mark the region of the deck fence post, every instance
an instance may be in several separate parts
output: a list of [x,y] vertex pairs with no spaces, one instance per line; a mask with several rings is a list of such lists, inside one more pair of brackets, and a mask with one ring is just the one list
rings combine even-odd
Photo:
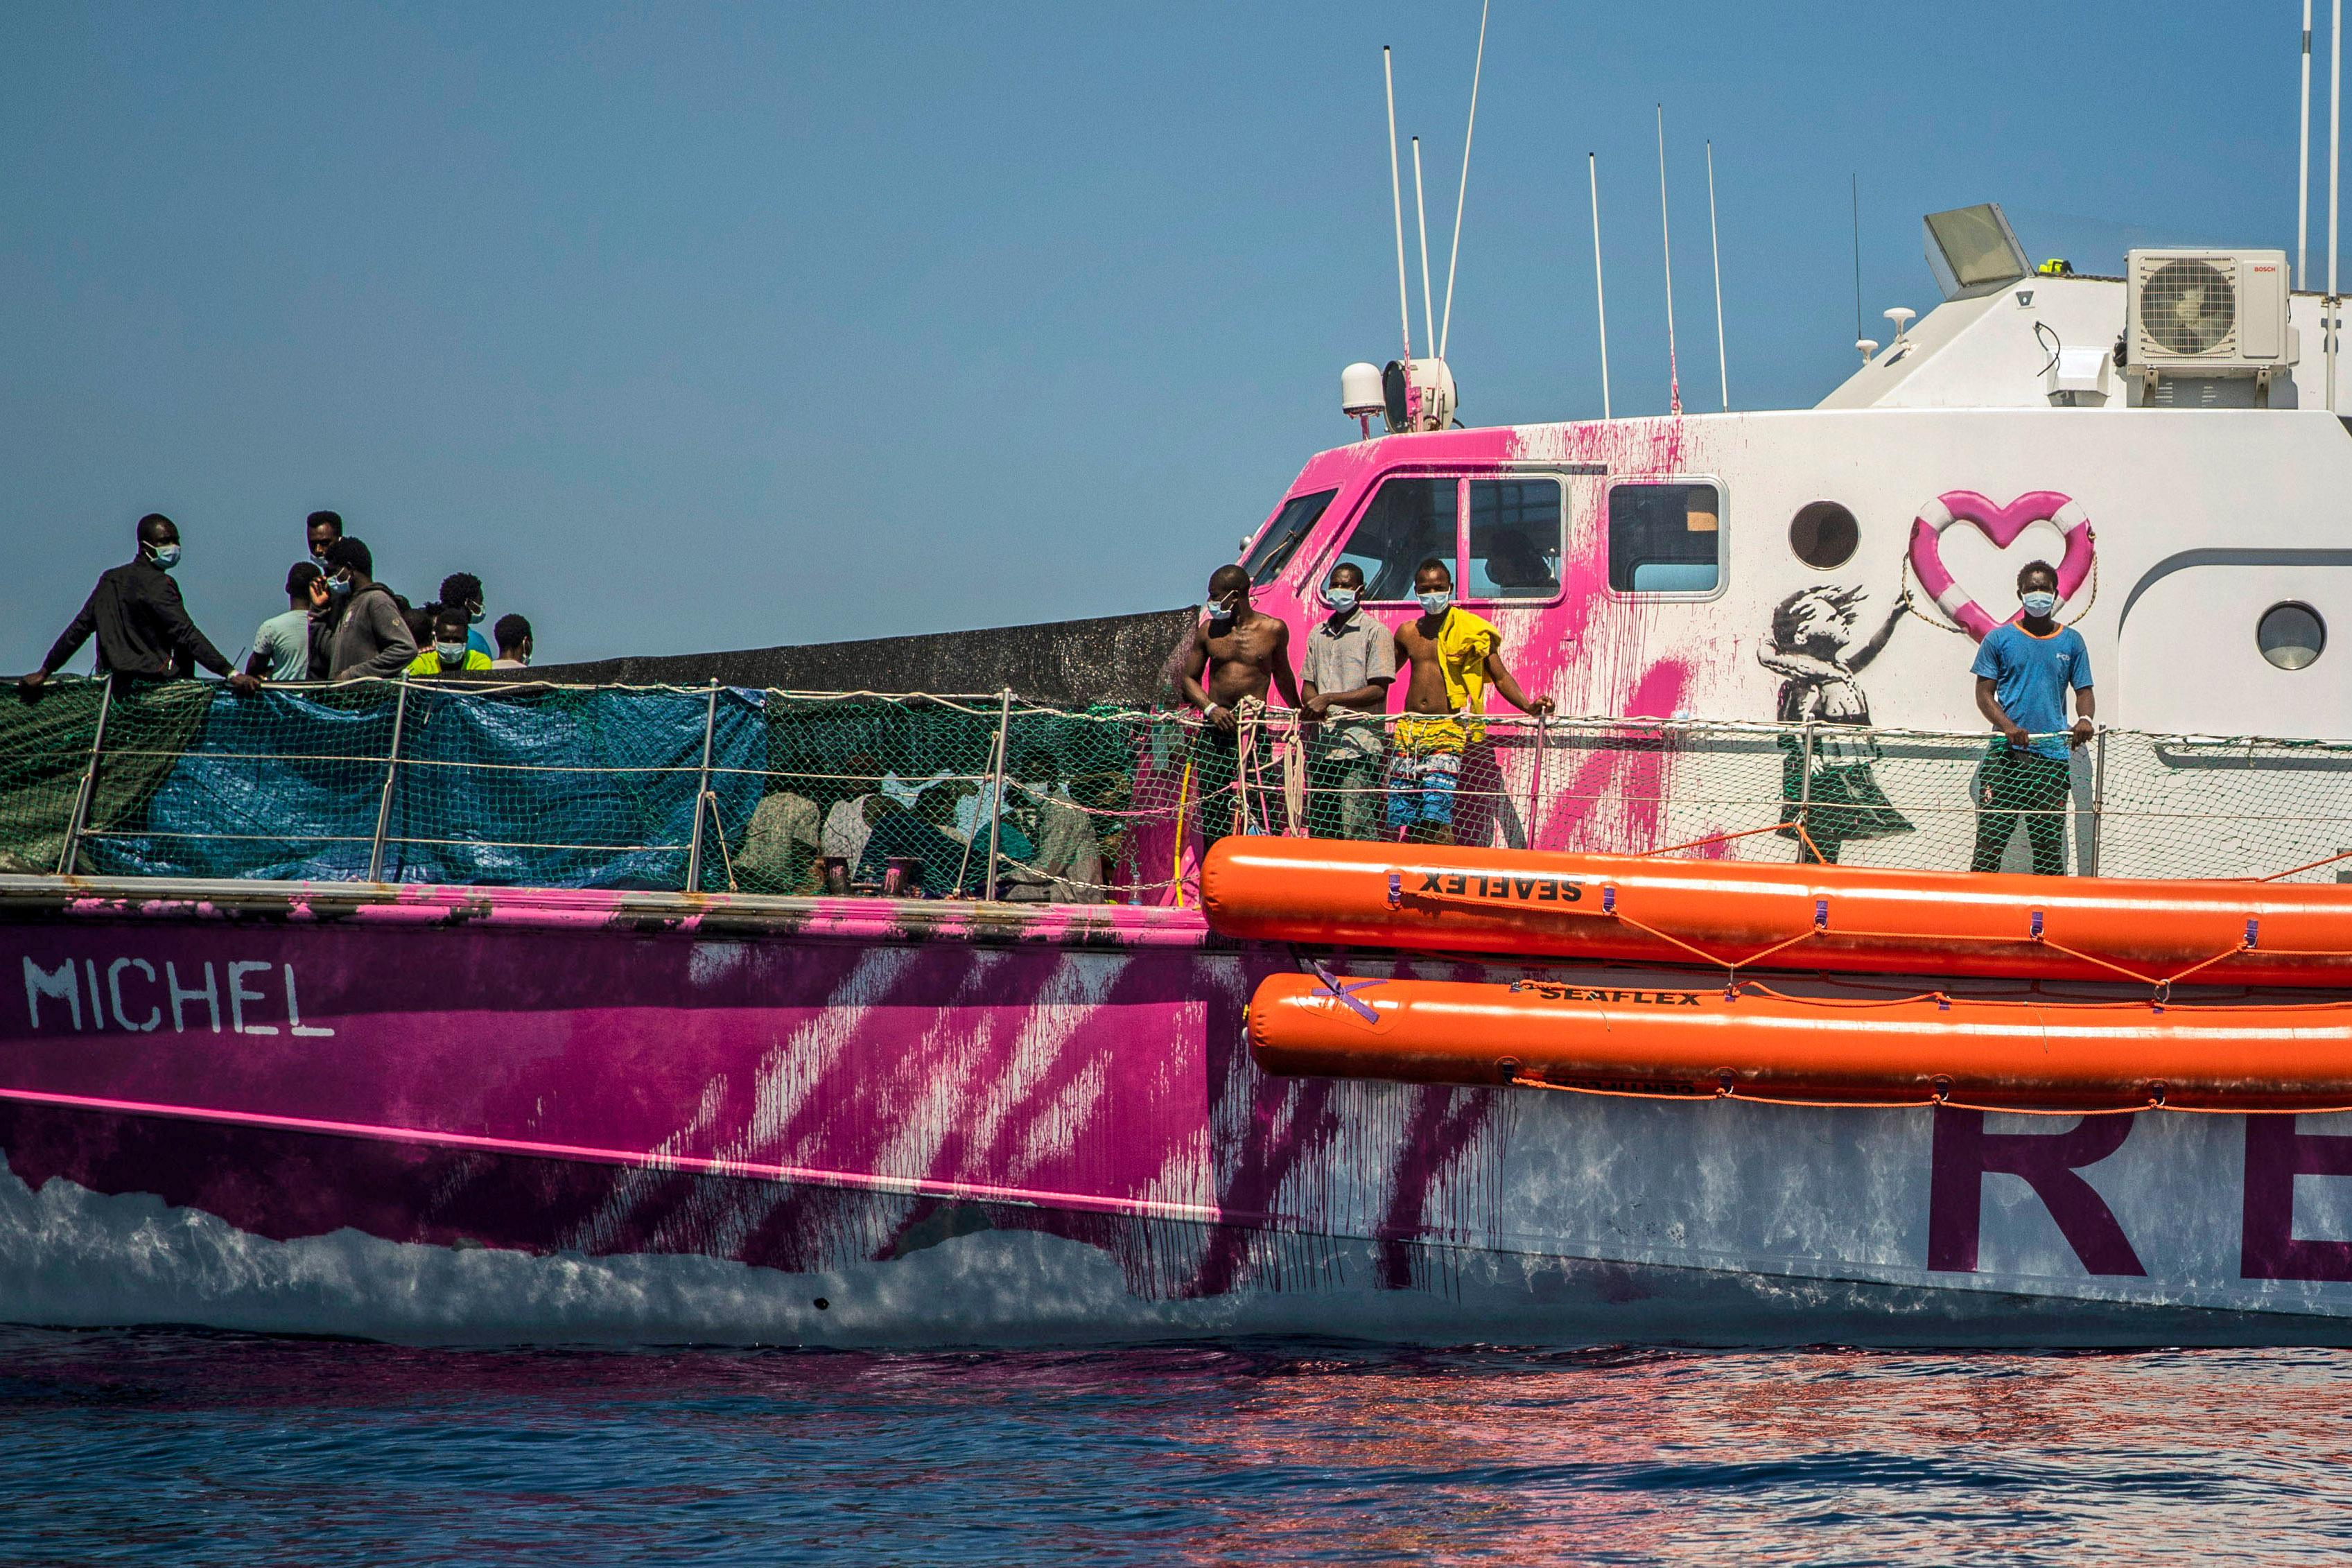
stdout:
[[372,883],[381,881],[385,845],[395,782],[399,751],[404,730],[404,715],[411,684],[404,671],[399,682],[392,735],[386,761],[386,771],[380,798],[378,816],[372,842],[367,880]]
[[1001,690],[999,723],[994,750],[989,834],[989,858],[984,878],[984,900],[993,902],[998,897],[998,863],[1002,819],[1004,808],[1004,784],[1010,707],[1013,691],[1007,687]]
[[88,759],[69,816],[58,866],[59,876],[74,875],[79,845],[94,797],[95,782],[110,716],[114,678],[110,672],[103,678],[100,706]]
[[2107,727],[2100,724],[2095,731],[2093,766],[2090,842],[2086,847],[2086,874],[2092,877],[2099,876],[2104,836],[2104,818],[2107,755]]
[[1525,829],[1526,847],[1531,849],[1538,847],[1537,826],[1543,795],[1545,763],[1548,748],[1548,714],[1538,713],[1537,719],[1535,752],[1532,768],[1528,808]]
[[1815,745],[1815,724],[1810,719],[1802,724],[1800,787],[1795,821],[1799,831],[1797,857],[1801,864],[1812,854],[1808,820]]
[[710,684],[706,712],[706,723],[687,867],[686,891],[698,892],[700,888],[706,809],[710,795],[709,784],[715,731],[715,718],[719,686],[714,677]]

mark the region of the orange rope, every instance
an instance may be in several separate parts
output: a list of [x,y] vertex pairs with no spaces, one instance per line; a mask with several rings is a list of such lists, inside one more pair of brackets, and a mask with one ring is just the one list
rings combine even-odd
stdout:
[[2258,883],[2276,880],[2352,858],[2352,850],[2347,850],[2319,860],[2266,876],[2250,879]]
[[1751,965],[1774,953],[1810,939],[1818,934],[1814,929],[1809,929],[1742,959],[1729,960],[1712,954],[1662,930],[1649,925],[1623,913],[1622,910],[1615,912],[1614,919],[1692,952],[1711,963],[1726,970],[1729,980],[1736,981],[1739,968]]
[[2242,942],[2237,947],[2216,954],[2201,962],[2166,978],[2161,984],[2168,987],[2213,964],[2249,951],[2247,945]]
[[[2178,1105],[2151,1098],[2139,1104],[2101,1108],[2042,1108],[1985,1104],[1936,1098],[1880,1101],[1785,1099],[1737,1091],[1684,1095],[1658,1091],[1629,1090],[1556,1083],[1518,1074],[1509,1080],[1509,1086],[1607,1098],[1623,1098],[1684,1102],[1709,1099],[1790,1108],[1832,1110],[1920,1110],[1941,1106],[1954,1110],[2052,1117],[2081,1117],[2098,1114],[2134,1113],[2147,1109],[2182,1114],[2242,1115],[2244,1110],[2190,1105]],[[2297,1108],[2296,1114],[2324,1115],[2352,1111],[2352,1104],[2315,1108]]]
[[1713,837],[1643,852],[1634,858],[1653,858],[1763,834],[1774,833],[1797,825],[1793,821],[1780,823],[1769,826],[1717,835]]
[[1725,960],[1672,934],[1641,921],[1619,910],[1610,917],[1656,937],[1697,956],[1706,963],[1718,967],[1736,969],[1736,965],[1727,963]]
[[2039,940],[2038,944],[2108,970],[2138,983],[2155,986],[2165,984],[2157,978],[2137,973],[2117,963],[2071,948],[2045,937]]

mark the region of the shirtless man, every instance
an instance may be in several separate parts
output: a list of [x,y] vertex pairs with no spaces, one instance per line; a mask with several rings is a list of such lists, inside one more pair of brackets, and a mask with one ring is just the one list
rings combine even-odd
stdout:
[[[1206,837],[1213,840],[1253,819],[1249,798],[1269,769],[1272,750],[1264,728],[1253,722],[1247,775],[1241,763],[1240,705],[1264,705],[1271,685],[1293,709],[1301,705],[1290,657],[1287,626],[1278,618],[1255,611],[1249,603],[1252,585],[1247,573],[1236,564],[1220,566],[1209,580],[1204,618],[1186,649],[1181,670],[1181,695],[1200,710],[1207,723],[1195,748],[1195,798],[1208,804],[1223,793],[1231,798],[1231,813],[1212,806],[1203,813]],[[1257,809],[1270,811],[1281,796],[1277,789]],[[1276,826],[1269,815],[1262,824],[1271,829]]]
[[1549,714],[1555,710],[1550,697],[1527,698],[1499,657],[1500,633],[1491,623],[1453,605],[1453,580],[1448,566],[1433,557],[1421,563],[1415,573],[1415,595],[1423,614],[1401,625],[1394,635],[1396,664],[1410,668],[1409,685],[1391,757],[1387,820],[1391,828],[1418,842],[1454,843],[1454,794],[1466,749],[1484,740],[1485,688],[1490,683],[1510,704],[1529,714]]

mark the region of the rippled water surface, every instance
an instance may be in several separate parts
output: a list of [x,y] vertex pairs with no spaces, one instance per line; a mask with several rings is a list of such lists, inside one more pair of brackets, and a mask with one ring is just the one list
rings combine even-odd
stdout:
[[2352,1354],[2294,1352],[1953,1356],[1846,1352],[1407,1352],[1290,1342],[1105,1352],[937,1355],[772,1352],[441,1352],[174,1333],[0,1331],[0,1562],[704,1563],[1577,1561],[1583,1562],[1950,1562],[2338,1561],[2352,1552]]

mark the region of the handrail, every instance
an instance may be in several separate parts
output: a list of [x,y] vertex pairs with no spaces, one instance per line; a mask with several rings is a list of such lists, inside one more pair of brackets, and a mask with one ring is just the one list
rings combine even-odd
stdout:
[[[373,678],[339,683],[270,683],[257,702],[211,682],[151,683],[119,700],[110,685],[68,726],[18,731],[48,755],[13,754],[0,721],[0,766],[29,760],[45,804],[0,795],[0,869],[141,869],[151,875],[413,876],[524,886],[555,857],[588,878],[615,857],[638,857],[625,876],[698,891],[712,828],[735,881],[757,892],[780,851],[805,857],[841,801],[859,802],[862,820],[945,785],[955,822],[926,806],[926,823],[957,839],[932,880],[985,853],[984,889],[1028,895],[1041,879],[1128,897],[1171,898],[1202,847],[1231,820],[1230,791],[1267,789],[1263,831],[1307,833],[1316,826],[1280,809],[1283,784],[1312,799],[1395,793],[1380,771],[1336,783],[1322,771],[1328,749],[1309,726],[1302,757],[1285,758],[1299,715],[1272,708],[1221,777],[1214,738],[1192,711],[1030,703],[1006,689],[983,696]],[[2063,796],[1988,807],[1977,775],[1997,742],[1987,731],[1677,717],[1527,716],[1486,714],[1458,788],[1477,832],[1549,847],[1652,852],[1676,843],[1746,858],[1813,852],[1862,863],[1966,867],[1970,819],[2006,811],[2021,825],[2057,819],[2069,868],[2098,875],[2326,876],[2352,846],[2352,740],[2164,733],[2101,726],[2069,766]],[[1101,871],[1087,878],[1029,875],[1012,848],[1072,839],[1071,806],[1093,831]],[[1054,744],[1056,779],[1021,777],[1008,747],[1013,721]],[[38,861],[9,857],[9,832],[47,812]],[[1423,721],[1385,713],[1358,721],[1357,733]],[[370,789],[373,823],[344,809],[357,787]],[[182,780],[169,813],[152,805],[165,780]],[[550,805],[593,795],[600,816]]]

